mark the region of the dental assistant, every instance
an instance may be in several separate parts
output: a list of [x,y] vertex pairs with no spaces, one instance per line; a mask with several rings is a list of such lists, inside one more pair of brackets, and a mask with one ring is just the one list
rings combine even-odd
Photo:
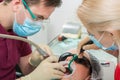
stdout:
[[[63,72],[65,72],[65,68],[60,64],[58,62],[58,58],[54,56],[51,56],[46,59],[39,64],[35,65],[32,65],[35,63],[30,62],[30,60],[32,57],[33,51],[32,53],[31,47],[29,44],[21,41],[3,38],[0,38],[0,80],[41,80],[42,80],[61,79],[64,74]],[[60,6],[61,4],[61,0],[4,0],[4,1],[0,3],[0,34],[5,34],[23,37],[25,38],[36,33],[41,30],[42,24],[42,20],[47,19],[55,9],[55,8]],[[15,70],[15,66],[18,64],[20,68],[25,76],[22,77],[18,79],[16,79]],[[45,47],[47,52],[50,54],[51,54],[49,47]],[[40,57],[39,55],[38,57]]]
[[[78,13],[77,13],[79,17],[79,18],[82,22],[87,30],[90,34],[89,38],[84,38],[86,39],[80,42],[78,47],[80,48],[77,50],[81,49],[82,45],[85,50],[90,49],[97,48],[95,47],[100,48],[106,51],[113,51],[108,54],[114,55],[118,59],[118,63],[116,67],[114,78],[114,80],[120,80],[120,0],[83,0],[83,1],[82,5],[78,8]],[[86,42],[89,41],[90,38],[94,43],[94,46],[93,44],[91,45],[87,45],[83,46]]]

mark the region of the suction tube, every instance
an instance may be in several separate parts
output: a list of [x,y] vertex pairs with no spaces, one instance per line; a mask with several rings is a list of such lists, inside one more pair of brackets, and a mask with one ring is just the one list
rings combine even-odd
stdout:
[[36,48],[40,55],[41,55],[45,58],[49,56],[45,51],[41,49],[38,45],[31,41],[25,38],[20,37],[16,36],[8,35],[4,34],[0,34],[0,37],[3,38],[7,38],[11,39],[18,40],[29,43],[29,44],[34,46]]

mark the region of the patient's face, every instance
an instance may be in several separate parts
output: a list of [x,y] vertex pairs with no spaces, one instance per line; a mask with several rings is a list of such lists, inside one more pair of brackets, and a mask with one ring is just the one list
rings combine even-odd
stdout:
[[[75,64],[76,69],[75,70],[73,74],[74,75],[72,75],[68,77],[64,77],[60,80],[89,80],[89,76],[90,78],[89,73],[89,69],[82,64],[79,64],[75,62],[72,64]],[[72,57],[68,57],[66,60],[68,61],[71,60]]]
[[76,69],[72,76],[71,76],[67,78],[63,78],[62,80],[88,80],[89,75],[88,72],[89,74],[89,69],[84,66],[80,64],[74,64],[76,65]]

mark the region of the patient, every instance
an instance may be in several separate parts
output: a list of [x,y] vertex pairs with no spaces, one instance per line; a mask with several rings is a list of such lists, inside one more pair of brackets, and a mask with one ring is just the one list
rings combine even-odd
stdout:
[[[74,63],[76,68],[73,74],[71,76],[67,77],[63,77],[62,80],[102,80],[101,75],[101,71],[100,66],[98,61],[95,57],[90,54],[83,52],[85,53],[80,54],[78,59],[73,62],[73,65]],[[77,52],[74,48],[74,50],[68,51],[71,53],[75,54]],[[65,61],[67,61],[71,60],[72,57],[67,57]]]

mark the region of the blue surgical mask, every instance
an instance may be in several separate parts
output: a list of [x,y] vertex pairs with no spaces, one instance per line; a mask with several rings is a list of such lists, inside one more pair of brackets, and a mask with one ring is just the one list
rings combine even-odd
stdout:
[[18,36],[27,37],[25,36],[30,36],[40,31],[42,24],[40,21],[34,21],[26,17],[26,18],[23,23],[24,24],[19,24],[16,20],[16,14],[15,16],[15,20],[13,26],[13,30]]
[[22,2],[24,6],[28,11],[32,18],[33,19],[26,17],[25,19],[23,23],[24,24],[19,24],[16,19],[16,13],[15,15],[15,19],[13,25],[13,31],[18,35],[23,37],[30,36],[40,31],[41,27],[42,27],[42,23],[39,21],[33,21],[37,18],[36,15],[34,15],[29,7],[24,0],[22,0]]
[[90,35],[90,39],[93,41],[96,46],[104,50],[117,50],[118,48],[114,43],[109,47],[107,48],[103,46],[100,42],[100,41],[102,38],[104,34],[103,32],[103,35],[100,37],[101,38],[97,40],[93,35]]

